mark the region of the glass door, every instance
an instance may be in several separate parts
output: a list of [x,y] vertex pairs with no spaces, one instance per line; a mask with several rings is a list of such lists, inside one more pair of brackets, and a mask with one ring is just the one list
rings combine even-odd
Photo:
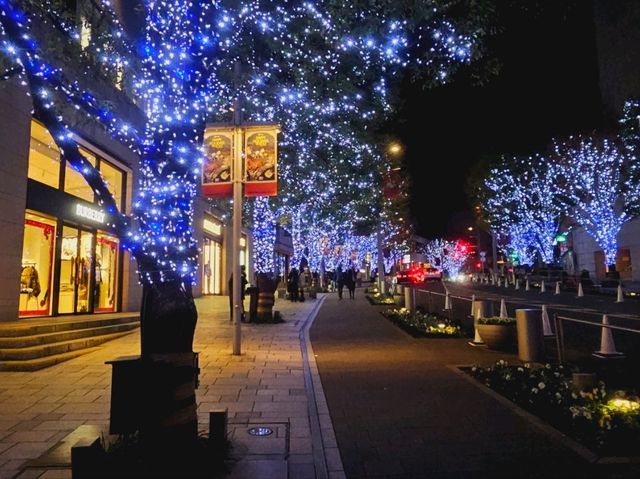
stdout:
[[221,244],[209,238],[205,238],[203,251],[204,255],[203,262],[203,294],[221,294],[221,281],[222,253]]
[[119,240],[103,232],[99,231],[97,236],[96,247],[94,302],[94,312],[115,312],[117,305],[118,266]]
[[58,313],[62,314],[90,312],[91,305],[89,291],[93,290],[91,286],[92,282],[91,271],[93,263],[94,233],[67,226],[63,226],[60,262],[60,284],[58,294]]

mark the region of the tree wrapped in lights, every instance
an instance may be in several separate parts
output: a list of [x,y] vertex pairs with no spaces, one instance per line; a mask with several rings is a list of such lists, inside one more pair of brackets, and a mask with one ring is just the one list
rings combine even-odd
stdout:
[[[532,242],[528,245],[534,248],[544,263],[553,262],[553,243],[565,208],[559,198],[560,192],[557,185],[557,167],[539,154],[528,158],[513,159],[509,161],[503,159],[503,163],[500,167],[492,168],[484,182],[483,208],[493,231],[497,234],[519,238]],[[529,231],[521,231],[523,227]]]
[[516,258],[519,265],[525,265],[530,266],[534,264],[535,256],[534,257],[535,251],[534,246],[536,243],[536,239],[532,230],[528,224],[521,223],[517,223],[510,226],[508,239],[506,243],[506,247],[510,254]]
[[452,241],[441,239],[435,239],[428,242],[424,247],[423,253],[429,263],[440,268],[452,278],[458,275],[468,258],[470,253],[467,245],[459,240]]
[[[193,207],[200,179],[202,137],[206,121],[225,118],[234,97],[242,91],[245,117],[252,121],[277,121],[282,124],[281,195],[271,207],[274,212],[282,205],[296,208],[305,203],[326,211],[346,201],[351,206],[339,215],[326,215],[339,221],[345,232],[350,221],[373,216],[379,211],[358,198],[378,195],[380,186],[373,174],[377,157],[364,137],[381,113],[388,110],[397,72],[410,66],[420,70],[435,84],[445,81],[458,66],[472,60],[474,42],[482,36],[483,28],[472,29],[472,35],[459,31],[437,4],[418,2],[409,7],[390,2],[307,2],[287,1],[189,2],[169,0],[131,2],[98,0],[91,3],[105,29],[91,38],[58,9],[57,1],[23,2],[0,0],[4,48],[32,94],[35,113],[51,133],[67,160],[95,191],[99,204],[113,216],[113,227],[136,258],[144,295],[141,310],[143,360],[159,364],[174,355],[191,355],[197,316],[191,290],[197,271],[198,247],[193,235]],[[134,203],[135,223],[120,214],[99,172],[83,157],[71,131],[78,114],[85,115],[140,155],[141,182]],[[124,73],[129,92],[143,109],[137,122],[120,118],[118,108],[110,108],[89,90],[104,72]],[[195,394],[187,408],[186,421],[174,429],[149,423],[148,437],[174,444],[196,435]],[[67,41],[78,58],[91,57],[94,61],[71,69],[63,56],[50,56],[51,49]],[[242,78],[231,74],[239,58],[246,65]],[[54,46],[43,31],[58,30]],[[322,181],[322,195],[308,194]],[[152,386],[160,388],[162,374]]]
[[563,186],[563,193],[566,200],[570,205],[570,214],[596,242],[603,251],[607,270],[615,268],[618,247],[617,238],[622,226],[633,217],[632,210],[637,209],[640,198],[640,184],[631,177],[630,173],[637,163],[637,158],[608,139],[579,138],[571,138],[566,142],[555,142],[554,147],[557,163],[561,165],[560,180]]

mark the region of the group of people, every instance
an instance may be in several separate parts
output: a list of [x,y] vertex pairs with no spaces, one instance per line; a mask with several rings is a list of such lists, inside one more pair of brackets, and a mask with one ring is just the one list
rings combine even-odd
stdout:
[[338,295],[340,300],[343,299],[343,290],[346,285],[349,295],[349,299],[355,299],[355,291],[357,280],[357,272],[354,266],[352,266],[343,271],[341,265],[338,265],[335,275],[335,280],[337,285]]
[[293,267],[289,272],[287,279],[287,291],[289,295],[289,299],[294,302],[299,301],[305,301],[304,292],[305,288],[311,287],[312,279],[308,267],[303,267],[300,272],[297,268]]

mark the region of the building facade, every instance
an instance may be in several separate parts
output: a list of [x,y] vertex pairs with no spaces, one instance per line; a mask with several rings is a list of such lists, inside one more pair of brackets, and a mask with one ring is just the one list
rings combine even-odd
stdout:
[[[0,166],[2,173],[0,192],[4,207],[0,213],[0,226],[3,232],[0,253],[0,321],[10,321],[22,318],[53,317],[62,315],[132,311],[139,309],[141,294],[137,279],[136,268],[128,253],[121,248],[121,241],[109,227],[109,214],[100,208],[94,193],[80,174],[69,166],[47,130],[31,113],[32,107],[26,89],[15,81],[4,82],[0,91],[0,101],[2,129],[0,133]],[[130,213],[136,178],[137,156],[95,126],[86,125],[74,127],[74,133],[84,156],[101,172],[121,212]]]

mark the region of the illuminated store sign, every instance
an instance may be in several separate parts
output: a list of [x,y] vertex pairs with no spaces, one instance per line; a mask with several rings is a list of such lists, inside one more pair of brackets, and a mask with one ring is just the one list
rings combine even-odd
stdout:
[[212,221],[208,219],[204,219],[203,224],[203,229],[206,231],[219,236],[222,234],[221,225],[220,223]]
[[106,213],[100,210],[96,209],[80,204],[76,204],[75,214],[80,217],[94,221],[103,224],[105,220]]

